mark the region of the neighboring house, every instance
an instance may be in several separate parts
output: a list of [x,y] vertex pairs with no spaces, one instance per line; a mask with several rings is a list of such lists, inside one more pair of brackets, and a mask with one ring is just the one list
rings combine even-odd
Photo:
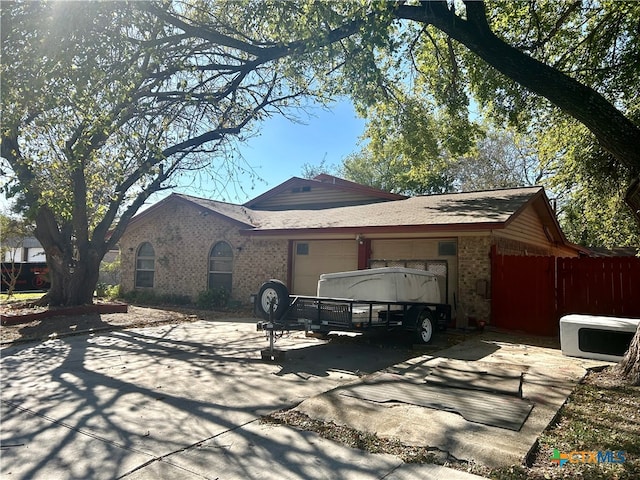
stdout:
[[33,237],[27,237],[23,238],[5,239],[4,251],[3,262],[12,263],[39,263],[46,262],[45,252],[38,240]]
[[443,301],[464,309],[466,315],[490,319],[490,253],[493,246],[498,253],[529,255],[579,256],[579,249],[566,241],[542,186],[477,192],[422,196],[407,198],[322,174],[312,180],[293,178],[242,206],[174,193],[133,218],[120,241],[123,290],[152,289],[159,293],[178,293],[194,297],[208,288],[221,287],[229,289],[234,299],[247,302],[265,280],[275,278],[285,281],[292,293],[314,295],[319,274],[389,265],[428,269],[441,276]]
[[[42,264],[46,263],[46,255],[44,249],[38,240],[34,237],[26,237],[21,239],[6,239],[3,247],[4,254],[2,260],[5,263],[35,263]],[[100,275],[99,282],[110,284],[119,283],[119,272],[114,272],[107,274],[101,270]],[[102,261],[104,263],[112,263],[118,258],[119,251],[115,249],[107,252]]]
[[640,255],[640,247],[616,247],[608,249],[601,247],[590,247],[590,255],[598,257],[635,257]]
[[2,240],[1,248],[2,256],[0,290],[4,293],[10,289],[15,292],[40,291],[46,291],[50,286],[47,274],[46,261],[44,250],[38,240],[33,237],[15,237]]

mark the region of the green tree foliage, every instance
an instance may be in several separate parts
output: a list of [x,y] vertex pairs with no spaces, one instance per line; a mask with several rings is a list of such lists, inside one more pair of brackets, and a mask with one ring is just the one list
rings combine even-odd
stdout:
[[583,246],[608,248],[621,247],[631,247],[638,248],[640,244],[640,229],[624,204],[625,188],[628,172],[626,168],[618,166],[615,158],[597,145],[581,125],[576,125],[570,121],[556,123],[553,127],[545,129],[545,136],[539,140],[541,159],[548,155],[548,165],[553,173],[544,183],[558,199],[559,217],[563,229],[570,240]]
[[[640,16],[640,5],[636,2],[582,2],[439,2],[423,3],[421,12],[409,4],[398,8],[398,17],[415,19],[433,30],[431,45],[438,45],[438,34],[454,39],[467,48],[460,50],[451,48],[448,61],[439,63],[452,68],[442,70],[441,79],[430,81],[438,99],[451,105],[445,94],[461,83],[484,110],[491,112],[494,119],[507,121],[536,134],[539,140],[551,135],[550,128],[556,125],[566,125],[563,140],[574,139],[574,144],[563,148],[542,142],[541,148],[557,160],[551,171],[568,178],[578,165],[583,174],[573,177],[573,184],[564,183],[567,190],[556,192],[565,196],[567,191],[598,192],[614,210],[625,196],[639,220],[638,180],[640,172],[640,131],[638,127],[638,103],[640,68],[640,41],[637,23]],[[438,50],[426,42],[423,49],[417,42],[417,49],[433,62],[439,58],[431,53]],[[630,219],[628,212],[609,217],[608,223],[614,224],[623,217]],[[547,161],[543,156],[541,168],[548,169]],[[627,221],[625,230],[638,228]]]
[[[364,147],[344,159],[341,174],[348,179],[385,190],[408,195],[481,190],[539,184],[547,172],[539,165],[536,146],[529,140],[530,136],[520,134],[512,129],[497,129],[490,126],[470,124],[463,132],[456,132],[465,142],[457,141],[457,149],[446,148],[441,140],[454,135],[447,121],[428,116],[427,122],[422,122],[429,133],[421,138],[427,142],[416,142],[411,135],[411,131],[419,131],[420,121],[402,118],[388,122],[376,115],[368,123],[361,142]],[[410,135],[404,135],[403,131],[409,131]]]
[[[178,177],[205,170],[223,185],[243,165],[234,155],[234,141],[246,138],[260,119],[303,106],[298,99],[313,92],[314,69],[282,60],[306,48],[314,49],[339,40],[356,30],[359,20],[349,29],[329,31],[290,43],[284,26],[264,21],[261,3],[197,2],[5,2],[2,9],[2,128],[3,192],[18,199],[18,208],[36,223],[35,234],[45,250],[53,282],[45,302],[71,305],[91,302],[102,258],[117,242],[133,215],[151,194],[169,188]],[[286,6],[273,5],[274,13]],[[316,62],[312,54],[306,61]]]
[[[348,178],[388,190],[410,194],[443,193],[453,190],[455,180],[451,174],[451,159],[470,148],[473,144],[478,129],[466,121],[461,124],[450,121],[440,121],[432,111],[433,106],[412,97],[396,101],[378,104],[369,109],[371,117],[367,125],[364,137],[365,143],[360,153],[345,159],[343,168]],[[375,180],[376,173],[382,175]]]

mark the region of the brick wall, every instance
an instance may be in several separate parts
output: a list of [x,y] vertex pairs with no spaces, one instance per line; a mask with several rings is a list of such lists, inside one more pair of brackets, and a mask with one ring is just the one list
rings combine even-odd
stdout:
[[[491,274],[490,250],[492,239],[489,235],[468,237],[462,235],[458,240],[458,288],[459,296],[458,325],[464,326],[464,319],[459,317],[461,312],[470,317],[474,317],[478,320],[490,321],[491,305],[489,293]],[[482,282],[480,286],[487,286],[487,295],[478,292],[478,282]]]
[[206,290],[208,285],[208,260],[211,249],[218,241],[225,241],[231,246],[233,253],[232,299],[247,303],[251,294],[256,293],[261,283],[268,278],[278,278],[287,282],[287,240],[258,239],[241,235],[239,225],[213,213],[178,200],[166,202],[163,206],[129,227],[120,241],[122,270],[121,286],[124,291],[134,290],[136,250],[144,242],[150,242],[155,251],[154,292],[161,294],[170,293],[187,295],[195,300],[199,292]]

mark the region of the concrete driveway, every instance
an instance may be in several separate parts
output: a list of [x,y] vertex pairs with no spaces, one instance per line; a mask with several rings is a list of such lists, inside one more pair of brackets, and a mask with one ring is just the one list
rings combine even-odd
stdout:
[[[494,332],[467,337],[462,343],[401,362],[383,372],[377,372],[355,385],[342,386],[303,401],[294,409],[314,419],[333,422],[383,437],[399,439],[405,445],[428,446],[444,460],[472,461],[491,467],[501,467],[524,463],[540,435],[551,422],[577,384],[587,373],[587,368],[608,365],[612,363],[563,356],[552,339],[518,336]],[[515,428],[504,421],[515,414],[517,422]],[[523,404],[529,407],[520,415]]]
[[314,435],[286,427],[261,424],[258,419],[263,414],[294,405],[351,382],[358,382],[361,376],[407,361],[412,354],[405,348],[372,344],[326,343],[297,334],[280,340],[277,346],[290,350],[283,366],[261,362],[259,351],[267,345],[262,334],[255,331],[254,319],[230,322],[206,321],[65,338],[1,349],[1,440],[0,477],[16,479],[158,479],[230,479],[381,478],[402,480],[413,478],[469,479],[478,477],[435,465],[406,465],[391,455],[374,455],[347,448]]

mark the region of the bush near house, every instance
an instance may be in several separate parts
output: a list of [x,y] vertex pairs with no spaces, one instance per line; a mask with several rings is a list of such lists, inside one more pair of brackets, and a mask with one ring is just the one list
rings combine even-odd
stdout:
[[230,296],[229,291],[222,287],[215,288],[206,290],[199,293],[196,302],[197,308],[206,309],[211,309],[225,307],[229,304]]
[[153,290],[133,290],[121,293],[119,286],[113,286],[103,285],[98,290],[98,296],[114,299],[118,297],[129,303],[149,305],[169,305],[182,306],[195,305],[197,308],[205,310],[220,309],[230,306],[231,297],[228,291],[222,287],[205,290],[200,292],[194,302],[190,296],[181,294],[169,293],[159,293]]

